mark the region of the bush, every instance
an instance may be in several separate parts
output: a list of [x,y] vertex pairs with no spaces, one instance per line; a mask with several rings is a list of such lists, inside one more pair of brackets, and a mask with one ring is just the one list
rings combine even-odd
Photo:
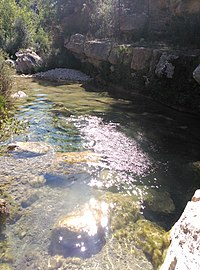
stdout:
[[[14,70],[5,62],[6,56],[3,52],[4,51],[0,51],[0,96],[3,96],[5,99],[9,97],[11,92],[12,84],[12,79],[13,78],[10,76],[14,74]],[[0,102],[1,104],[3,103],[1,102]]]

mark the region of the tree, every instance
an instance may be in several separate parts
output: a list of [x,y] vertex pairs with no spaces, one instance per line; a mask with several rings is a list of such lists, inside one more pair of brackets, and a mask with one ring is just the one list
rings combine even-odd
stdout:
[[1,48],[7,51],[12,39],[14,31],[14,28],[15,18],[19,16],[18,15],[19,10],[14,0],[2,0],[0,3],[0,15],[1,13],[0,20],[0,42]]

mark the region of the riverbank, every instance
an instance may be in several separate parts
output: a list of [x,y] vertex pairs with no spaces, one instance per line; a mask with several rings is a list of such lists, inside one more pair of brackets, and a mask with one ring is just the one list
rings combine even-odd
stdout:
[[52,82],[59,82],[57,83],[64,82],[68,83],[71,82],[87,82],[91,80],[91,77],[82,72],[78,70],[71,69],[65,68],[54,68],[56,69],[51,69],[43,72],[39,72],[32,74],[27,74],[15,75],[15,77],[30,78],[35,78],[39,80],[44,80]]
[[184,111],[200,114],[200,87],[198,81],[198,77],[200,50],[196,49],[189,49],[185,48],[179,49],[168,46],[164,44],[157,43],[153,44],[141,43],[118,43],[110,39],[88,39],[85,35],[78,34],[72,35],[65,43],[65,48],[79,60],[82,66],[82,70],[94,78],[98,84],[110,84],[120,85],[130,96],[134,92],[148,96],[162,103]]
[[87,75],[80,71],[72,69],[62,68],[57,68],[53,69],[43,72],[36,73],[30,76],[33,78],[51,81],[58,82],[85,82],[91,80],[91,78]]

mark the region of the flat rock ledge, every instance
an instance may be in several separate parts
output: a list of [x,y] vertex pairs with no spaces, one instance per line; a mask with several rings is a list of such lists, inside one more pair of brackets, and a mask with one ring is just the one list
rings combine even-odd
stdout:
[[63,68],[57,68],[42,72],[41,72],[33,74],[32,77],[45,80],[59,82],[67,81],[80,82],[85,82],[91,80],[91,78],[87,75],[78,70]]
[[175,224],[172,229],[170,234],[171,238],[171,243],[166,256],[164,263],[160,269],[161,270],[195,270],[200,269],[200,189],[195,192],[195,193],[191,201],[188,202],[184,211],[179,220]]

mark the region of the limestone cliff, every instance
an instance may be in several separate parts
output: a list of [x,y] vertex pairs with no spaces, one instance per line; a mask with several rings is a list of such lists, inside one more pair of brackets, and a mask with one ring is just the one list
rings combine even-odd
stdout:
[[183,213],[180,218],[177,222],[172,229],[170,234],[171,238],[171,243],[169,248],[163,265],[160,270],[189,270],[187,269],[195,270],[200,269],[200,236],[199,238],[200,230],[200,190],[197,190],[194,195],[191,201],[187,205]]
[[[152,97],[161,102],[179,109],[197,113],[200,113],[200,38],[200,4],[199,0],[134,0],[87,1],[70,2],[71,12],[64,14],[63,24],[67,30],[65,38],[65,47],[77,58],[81,61],[82,68],[100,82],[104,84],[108,82],[113,84],[122,86],[126,91],[130,98],[135,91]],[[80,26],[71,28],[70,24]],[[79,29],[79,34],[75,34],[77,29]]]
[[200,113],[200,88],[199,84],[200,78],[199,68],[200,50],[172,49],[168,47],[150,46],[139,46],[132,44],[128,44],[118,43],[110,39],[100,39],[91,40],[81,34],[74,34],[70,39],[65,42],[65,47],[70,51],[81,61],[83,69],[99,81],[104,82],[121,85],[130,98],[133,92],[148,95],[164,103],[177,108]]

